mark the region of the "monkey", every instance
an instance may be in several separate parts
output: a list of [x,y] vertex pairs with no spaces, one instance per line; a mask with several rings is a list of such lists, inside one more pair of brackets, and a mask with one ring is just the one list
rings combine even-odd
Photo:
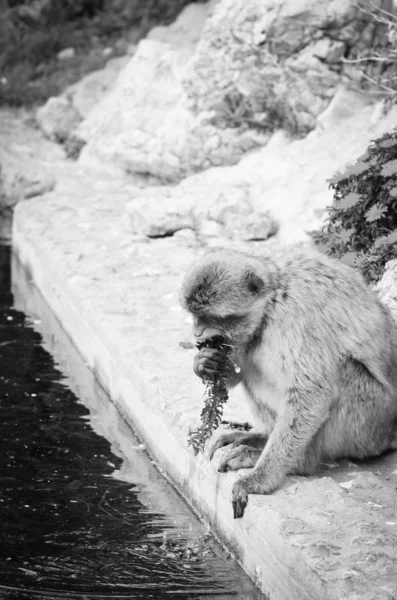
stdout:
[[219,448],[229,446],[218,471],[252,468],[235,482],[232,491],[233,518],[242,518],[250,494],[269,494],[279,488],[288,474],[314,474],[321,464],[343,458],[362,459],[379,455],[397,446],[397,327],[388,309],[355,269],[312,248],[290,246],[271,248],[259,255],[228,249],[211,250],[193,264],[184,277],[181,293],[182,306],[193,316],[193,333],[199,348],[206,339],[221,336],[233,349],[229,355],[207,346],[195,355],[193,367],[195,374],[204,379],[224,378],[228,389],[241,384],[259,427],[248,432],[235,431],[221,435],[210,448],[210,460]]

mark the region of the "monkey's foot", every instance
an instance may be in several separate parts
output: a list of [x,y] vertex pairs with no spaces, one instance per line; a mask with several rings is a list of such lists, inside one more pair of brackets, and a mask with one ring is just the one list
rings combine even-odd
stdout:
[[251,468],[255,466],[262,452],[262,450],[246,445],[238,445],[230,450],[219,464],[218,471],[223,472],[230,470],[237,470],[243,468]]
[[251,478],[248,476],[241,476],[234,484],[232,490],[232,499],[233,515],[234,519],[242,517],[248,502],[248,494],[252,492]]
[[232,432],[223,434],[218,438],[210,449],[209,455],[211,460],[212,459],[216,450],[232,443],[235,447],[242,445],[247,445],[262,450],[263,450],[268,438],[266,434],[237,431]]
[[240,477],[235,482],[232,489],[232,498],[233,514],[235,519],[243,516],[245,508],[248,502],[248,494],[269,494],[277,487],[271,484],[266,481],[262,481],[262,478],[258,478],[258,474],[254,471]]

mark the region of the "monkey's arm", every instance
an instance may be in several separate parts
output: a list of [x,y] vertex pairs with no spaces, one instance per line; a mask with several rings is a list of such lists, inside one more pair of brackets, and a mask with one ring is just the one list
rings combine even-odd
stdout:
[[242,517],[250,493],[257,494],[269,494],[280,486],[287,473],[310,471],[318,457],[309,455],[305,456],[305,452],[309,444],[322,425],[328,418],[329,410],[333,400],[333,389],[322,381],[321,384],[298,388],[294,387],[289,390],[288,397],[284,408],[277,418],[274,428],[270,435],[267,443],[254,469],[248,474],[237,480],[233,486],[232,495],[234,518]]
[[219,377],[222,377],[228,389],[232,388],[242,381],[242,374],[240,369],[237,373],[236,371],[236,367],[232,359],[223,352],[221,350],[208,347],[203,348],[195,355],[194,360],[193,369],[196,375],[203,379],[213,380]]

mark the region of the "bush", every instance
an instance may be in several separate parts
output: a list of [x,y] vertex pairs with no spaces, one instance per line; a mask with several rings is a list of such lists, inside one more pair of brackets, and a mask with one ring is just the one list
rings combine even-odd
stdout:
[[397,18],[392,0],[381,0],[378,7],[374,2],[364,2],[360,0],[356,5],[363,14],[370,17],[373,26],[371,44],[363,50],[358,46],[352,46],[349,53],[349,58],[343,59],[346,64],[350,63],[356,72],[351,71],[352,78],[357,81],[359,88],[387,98],[393,103],[397,95]]
[[397,257],[397,131],[395,130],[371,142],[369,148],[356,162],[342,173],[337,173],[329,182],[334,191],[334,204],[327,208],[328,216],[326,224],[322,231],[313,234],[315,243],[324,251],[341,259],[345,263],[360,269],[368,283],[376,283],[382,276],[386,262]]

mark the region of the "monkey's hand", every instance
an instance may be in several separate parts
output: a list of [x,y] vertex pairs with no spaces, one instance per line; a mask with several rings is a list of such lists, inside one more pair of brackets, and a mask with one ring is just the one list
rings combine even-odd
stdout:
[[221,350],[216,348],[204,347],[195,355],[194,360],[193,369],[196,375],[203,379],[213,381],[220,377],[225,381],[227,387],[232,387],[241,381],[241,376],[240,372],[236,372],[236,367],[232,360]]
[[[210,448],[209,455],[210,460],[212,459],[216,451],[221,448],[231,444],[233,449],[239,446],[243,445],[247,446],[248,445],[261,450],[263,449],[268,439],[268,435],[260,433],[252,432],[231,431],[221,435],[215,440]],[[226,471],[228,469],[222,469]]]

